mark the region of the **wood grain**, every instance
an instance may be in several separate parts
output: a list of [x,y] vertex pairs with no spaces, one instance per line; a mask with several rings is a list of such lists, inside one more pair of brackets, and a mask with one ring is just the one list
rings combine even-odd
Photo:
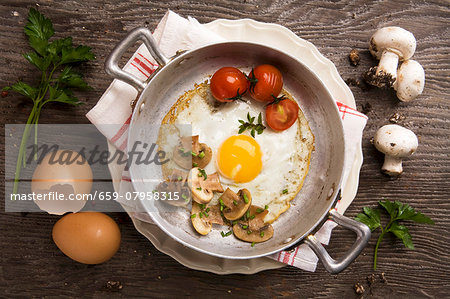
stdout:
[[[444,298],[450,293],[449,213],[450,209],[449,107],[450,73],[450,9],[447,1],[270,1],[266,0],[150,1],[60,1],[44,0],[38,2],[40,11],[53,20],[57,37],[72,36],[75,42],[91,45],[98,59],[84,67],[87,80],[94,89],[79,95],[85,105],[72,109],[59,105],[49,105],[41,116],[41,123],[89,123],[84,115],[93,107],[111,80],[103,71],[103,63],[106,56],[127,31],[137,26],[148,26],[152,30],[168,8],[186,17],[193,16],[203,23],[220,18],[238,19],[245,18],[281,24],[316,45],[320,52],[334,63],[343,79],[359,79],[363,72],[377,63],[368,52],[368,40],[376,28],[391,25],[400,26],[414,33],[418,46],[414,58],[423,65],[427,77],[423,96],[410,103],[400,103],[392,92],[373,88],[366,90],[351,85],[359,109],[369,116],[363,139],[364,163],[361,170],[359,192],[345,215],[354,216],[365,206],[375,206],[380,199],[398,200],[409,203],[436,221],[435,226],[410,224],[416,250],[408,250],[396,239],[387,237],[380,249],[377,272],[372,271],[373,251],[376,239],[372,238],[370,244],[350,267],[338,275],[329,275],[320,264],[315,274],[288,267],[247,276],[243,275],[219,276],[186,268],[157,250],[135,230],[130,219],[119,212],[111,214],[119,223],[123,236],[121,248],[113,259],[103,265],[87,266],[71,261],[58,250],[51,239],[51,229],[59,217],[42,214],[1,213],[0,224],[0,291],[1,297],[87,297],[100,298],[145,297],[177,297],[185,295],[205,297],[245,296],[258,297],[292,296],[306,298],[359,298],[352,286],[359,281],[366,288],[363,298]],[[9,85],[19,78],[25,81],[37,81],[36,73],[20,54],[29,51],[23,29],[28,7],[36,7],[36,1],[4,0],[0,5],[0,66],[0,86]],[[383,158],[370,143],[371,137],[396,111],[406,118],[399,123],[418,134],[420,144],[417,153],[404,163],[404,174],[395,181],[379,173]],[[24,123],[30,110],[29,102],[16,94],[11,93],[0,101],[0,114],[4,124]],[[328,248],[333,256],[352,245],[354,235],[338,228]],[[357,68],[349,64],[347,56],[353,47],[360,51],[361,63]],[[107,281],[119,281],[122,288],[108,288]],[[375,282],[370,288],[366,278],[373,273],[377,274]],[[1,174],[4,175],[4,145],[2,141]],[[385,272],[387,284],[378,277],[381,272]],[[4,199],[4,179],[0,191]]]

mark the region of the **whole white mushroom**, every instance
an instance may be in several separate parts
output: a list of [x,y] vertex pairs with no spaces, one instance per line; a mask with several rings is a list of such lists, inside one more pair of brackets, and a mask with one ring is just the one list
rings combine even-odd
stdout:
[[371,38],[369,44],[369,50],[373,56],[380,60],[378,66],[370,69],[365,76],[368,83],[380,87],[386,86],[391,87],[395,81],[397,74],[397,69],[399,61],[404,61],[409,59],[414,54],[416,47],[416,41],[414,35],[410,32],[400,27],[393,26],[382,28],[376,31]]
[[374,137],[374,146],[381,152],[385,154],[384,162],[381,171],[391,176],[398,176],[403,172],[402,163],[402,159],[412,155],[416,150],[418,146],[418,139],[414,132],[401,126],[394,124],[382,126],[377,132]]
[[402,63],[398,71],[398,75],[393,87],[397,92],[397,96],[401,101],[405,101],[407,102],[413,100],[423,92],[425,80],[425,73],[423,67],[417,61],[413,60],[408,60]]

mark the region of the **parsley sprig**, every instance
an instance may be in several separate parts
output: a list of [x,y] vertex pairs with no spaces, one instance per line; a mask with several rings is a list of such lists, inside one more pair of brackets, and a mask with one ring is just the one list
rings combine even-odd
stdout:
[[433,220],[419,212],[416,212],[412,207],[407,204],[404,204],[398,201],[392,202],[388,200],[384,201],[379,201],[379,205],[390,215],[390,220],[384,227],[381,223],[380,214],[380,209],[367,207],[363,207],[363,213],[358,214],[355,219],[365,224],[373,231],[380,227],[381,233],[376,244],[374,256],[374,270],[376,270],[377,258],[378,249],[382,240],[386,233],[391,233],[401,240],[406,247],[410,249],[414,249],[414,247],[411,234],[406,226],[400,224],[400,221],[409,220],[419,223],[430,224],[434,224]]
[[27,140],[31,133],[31,129],[34,124],[35,136],[34,144],[37,145],[37,126],[41,110],[46,103],[53,102],[58,102],[73,105],[78,105],[82,103],[73,95],[73,89],[85,89],[89,88],[88,84],[84,81],[82,75],[76,72],[72,68],[73,64],[95,59],[90,47],[81,45],[77,46],[73,45],[71,37],[49,40],[54,34],[53,22],[40,13],[35,8],[30,8],[28,16],[28,22],[23,30],[28,38],[30,47],[34,50],[27,53],[23,54],[24,58],[37,68],[41,73],[39,84],[33,86],[21,81],[16,82],[10,86],[3,88],[3,90],[11,90],[31,99],[33,103],[33,107],[28,118],[22,138],[19,150],[13,192],[17,193],[19,176],[22,166],[25,167],[25,155]]
[[262,123],[262,117],[261,113],[259,113],[257,121],[257,123],[254,123],[255,119],[255,117],[251,117],[249,113],[247,113],[247,122],[243,120],[239,120],[239,124],[240,122],[241,124],[239,127],[239,134],[243,133],[247,129],[251,131],[251,136],[255,138],[255,131],[259,135],[263,133],[264,129],[266,129],[266,128]]

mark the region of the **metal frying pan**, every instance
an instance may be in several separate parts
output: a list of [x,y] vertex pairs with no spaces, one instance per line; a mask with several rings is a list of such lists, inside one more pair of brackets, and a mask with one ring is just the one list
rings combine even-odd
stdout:
[[[186,210],[179,208],[168,211],[161,211],[156,201],[147,200],[140,202],[156,224],[171,237],[185,245],[201,252],[223,258],[236,259],[256,258],[272,254],[292,246],[303,240],[318,256],[328,271],[335,273],[342,271],[355,259],[366,245],[370,237],[370,231],[367,226],[339,214],[333,208],[340,190],[344,161],[344,139],[343,130],[337,107],[329,91],[317,76],[298,59],[280,51],[260,44],[243,42],[227,42],[214,44],[186,52],[170,59],[165,57],[158,49],[150,31],[145,28],[137,28],[130,32],[113,50],[106,62],[105,69],[108,74],[133,86],[139,92],[128,134],[128,144],[129,148],[137,141],[156,142],[156,133],[163,118],[178,98],[187,90],[193,89],[194,83],[203,82],[218,69],[223,66],[250,67],[264,63],[274,64],[283,73],[284,87],[298,102],[308,121],[315,138],[315,149],[312,154],[310,168],[302,189],[291,203],[291,207],[272,224],[275,232],[273,238],[254,247],[233,237],[223,238],[218,232],[200,236],[193,228]],[[341,225],[356,232],[356,240],[351,249],[337,260],[332,259],[321,244],[311,234],[328,218]],[[122,70],[118,65],[119,60],[126,51],[139,40],[143,41],[159,65],[158,70],[145,82]],[[130,168],[131,179],[135,190],[139,192],[153,192],[156,183],[162,179],[160,166],[133,163]]]

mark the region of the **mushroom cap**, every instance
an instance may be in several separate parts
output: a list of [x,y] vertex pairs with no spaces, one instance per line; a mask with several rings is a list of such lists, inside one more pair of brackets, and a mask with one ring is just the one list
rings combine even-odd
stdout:
[[209,206],[205,205],[201,205],[193,201],[191,212],[191,221],[195,230],[202,235],[206,235],[210,232],[212,228],[212,224],[226,225],[221,215],[219,205]]
[[208,165],[211,160],[212,156],[212,152],[211,148],[204,143],[199,143],[199,135],[193,136],[185,136],[180,138],[179,145],[174,148],[173,157],[174,161],[181,167],[185,169],[190,169],[193,167],[198,167],[203,168]]
[[205,168],[208,165],[212,158],[212,152],[211,148],[204,143],[199,143],[199,137],[199,135],[192,136],[192,152],[196,154],[195,157],[193,154],[192,161],[192,167],[196,166],[201,168]]
[[374,146],[381,152],[392,157],[399,158],[403,158],[409,156],[415,152],[418,146],[418,141],[417,137],[414,132],[401,126],[394,124],[390,124],[382,127],[377,131],[374,137]]
[[[202,235],[206,235],[211,231],[212,227],[212,222],[207,218],[209,217],[204,216],[201,214],[202,210],[200,206],[200,205],[195,202],[192,203],[191,217],[191,221],[195,230],[200,234]],[[193,218],[192,215],[196,215]]]
[[371,38],[369,44],[369,49],[372,55],[379,59],[380,59],[383,52],[387,50],[396,54],[399,58],[399,60],[407,60],[414,54],[416,47],[416,39],[412,33],[400,27],[395,26],[391,26],[382,28],[376,31]]
[[[239,190],[237,194],[230,189],[228,187],[219,199],[224,203],[225,208],[223,211],[224,217],[228,220],[236,220],[242,217],[246,212],[249,208],[251,204],[251,194],[247,189],[243,189]],[[244,193],[247,200],[247,204],[244,198]]]
[[411,101],[422,93],[424,88],[425,79],[425,75],[424,70],[420,63],[414,60],[407,60],[401,64],[400,68],[399,68],[396,81],[393,88],[397,91],[397,97],[402,101]]
[[240,221],[233,225],[233,232],[236,237],[242,241],[259,243],[257,242],[263,242],[273,237],[274,230],[271,224],[265,223],[263,219],[268,212],[268,210],[259,207],[252,204],[246,213],[245,221]]
[[188,172],[182,170],[176,169],[170,169],[168,174],[164,181],[157,185],[156,190],[159,192],[164,192],[172,194],[178,194],[178,199],[173,198],[170,200],[164,200],[163,202],[170,205],[177,206],[186,206],[190,202],[191,194],[189,187],[187,185],[187,180]]
[[192,199],[198,203],[202,204],[206,204],[210,202],[213,198],[213,191],[223,192],[223,188],[220,182],[218,174],[216,173],[206,175],[206,180],[202,172],[205,173],[203,169],[201,170],[197,167],[191,169],[188,179],[188,183],[190,190],[192,194]]
[[253,243],[253,242],[257,243],[266,241],[273,237],[274,232],[273,228],[271,224],[267,224],[256,231],[251,231],[251,233],[248,233],[248,230],[243,228],[244,224],[240,223],[238,223],[233,226],[233,232],[236,237],[241,240],[247,242]]

